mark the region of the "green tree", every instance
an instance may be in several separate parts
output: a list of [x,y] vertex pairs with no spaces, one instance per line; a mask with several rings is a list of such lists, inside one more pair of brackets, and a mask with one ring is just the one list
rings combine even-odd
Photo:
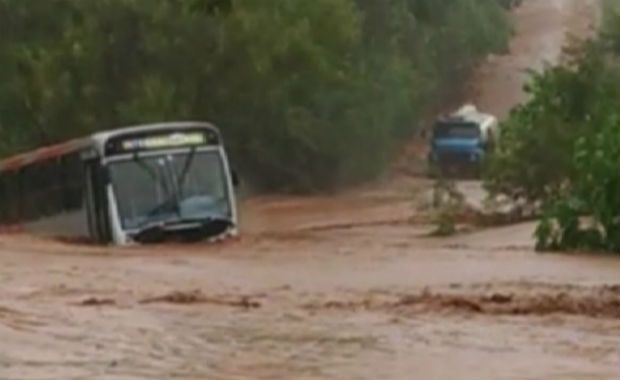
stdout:
[[322,190],[361,181],[380,173],[396,151],[403,138],[414,132],[427,108],[445,94],[454,91],[455,84],[483,55],[505,48],[510,33],[506,15],[495,0],[460,0],[440,1],[418,0],[262,0],[0,0],[0,153],[7,154],[91,132],[136,123],[180,119],[208,119],[221,127],[236,164],[247,178],[261,189],[307,191]]
[[489,163],[486,184],[492,193],[506,195],[516,200],[521,200],[540,205],[544,217],[536,233],[539,249],[593,249],[620,252],[620,115],[620,57],[617,48],[620,37],[620,31],[617,27],[620,16],[619,10],[610,1],[600,37],[573,50],[570,61],[564,65],[551,68],[540,74],[535,74],[528,88],[531,97],[528,102],[514,110],[509,119],[502,127],[498,148]]

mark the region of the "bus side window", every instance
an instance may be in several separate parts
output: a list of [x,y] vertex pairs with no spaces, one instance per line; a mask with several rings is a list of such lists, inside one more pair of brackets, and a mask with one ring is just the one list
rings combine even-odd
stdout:
[[0,223],[4,224],[8,223],[10,219],[10,213],[11,203],[15,201],[11,198],[10,189],[10,184],[11,174],[8,172],[0,174]]
[[72,154],[63,158],[62,167],[63,187],[62,202],[62,206],[65,211],[74,211],[80,209],[83,205],[85,180],[84,172],[85,168],[82,160],[78,154]]
[[47,185],[44,194],[45,198],[47,199],[46,216],[53,215],[62,211],[63,182],[61,162],[59,158],[55,158],[43,164],[42,176]]
[[26,200],[24,203],[23,217],[25,221],[32,221],[40,218],[41,216],[46,214],[47,208],[47,203],[45,199],[46,188],[48,185],[43,177],[43,171],[41,165],[37,163],[23,169],[23,177],[24,193],[26,196]]
[[13,171],[8,174],[6,179],[7,187],[6,185],[7,201],[7,223],[15,223],[21,219],[21,206],[23,202],[24,195],[20,185],[21,179],[21,171]]
[[20,173],[20,179],[22,199],[22,205],[19,219],[26,221],[33,221],[49,215],[53,214],[55,206],[55,178],[53,178],[53,165],[48,162],[38,162],[23,168]]
[[99,161],[95,159],[86,162],[86,175],[89,186],[88,195],[89,224],[91,231],[91,236],[96,240],[102,243],[110,242],[112,237],[111,230],[106,189],[106,180],[103,169]]
[[18,188],[16,196],[20,198],[19,209],[16,213],[16,220],[30,221],[34,216],[34,210],[36,210],[37,196],[36,183],[33,183],[33,178],[36,178],[37,175],[35,166],[30,166],[22,168],[19,172],[17,184]]
[[0,176],[0,223],[6,223],[7,219],[8,204],[9,200],[7,192],[6,184],[6,174],[2,173]]
[[35,186],[33,190],[36,194],[36,203],[33,207],[32,211],[35,219],[48,216],[53,215],[57,201],[56,198],[57,179],[54,175],[54,160],[42,162],[35,165],[36,169],[34,176],[31,179],[33,185]]

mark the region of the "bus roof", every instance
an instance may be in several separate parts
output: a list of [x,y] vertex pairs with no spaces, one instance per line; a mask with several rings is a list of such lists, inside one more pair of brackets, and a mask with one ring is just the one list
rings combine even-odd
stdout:
[[138,125],[123,127],[116,129],[98,132],[83,138],[74,139],[61,143],[43,147],[37,149],[12,156],[0,161],[0,172],[17,170],[25,166],[41,161],[61,156],[91,147],[95,148],[97,151],[102,152],[105,142],[112,138],[128,134],[128,135],[144,132],[156,132],[162,130],[193,128],[202,128],[209,129],[219,134],[218,129],[212,124],[207,122],[191,121],[184,121],[182,122],[170,122]]
[[175,128],[185,129],[186,128],[194,128],[196,127],[210,129],[219,133],[218,129],[212,124],[207,122],[191,121],[185,121],[181,122],[171,122],[137,125],[124,127],[95,133],[90,137],[94,140],[104,142],[111,138],[128,134],[133,134],[143,132],[156,132],[160,130],[167,130]]

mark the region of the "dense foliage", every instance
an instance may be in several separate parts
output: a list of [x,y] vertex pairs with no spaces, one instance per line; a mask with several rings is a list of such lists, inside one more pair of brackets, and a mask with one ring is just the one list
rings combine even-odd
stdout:
[[235,162],[246,176],[263,189],[313,190],[361,180],[380,172],[401,139],[414,131],[424,111],[442,95],[458,88],[460,79],[482,55],[505,48],[510,33],[506,15],[496,0],[161,0],[0,0],[0,151],[3,155],[99,130],[136,123],[184,119],[207,119],[217,124],[223,131]]
[[499,146],[490,163],[487,184],[492,191],[513,198],[541,204],[544,219],[536,232],[540,249],[590,249],[620,251],[620,48],[620,14],[612,1],[604,13],[606,17],[600,38],[586,43],[570,52],[571,59],[566,64],[548,69],[543,74],[536,74],[528,88],[532,99],[515,110],[503,126]]

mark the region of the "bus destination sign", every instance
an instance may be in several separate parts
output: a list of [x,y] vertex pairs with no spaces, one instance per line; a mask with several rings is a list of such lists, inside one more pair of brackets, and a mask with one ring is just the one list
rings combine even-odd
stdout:
[[219,139],[217,133],[210,131],[200,131],[195,130],[191,131],[177,131],[164,133],[150,134],[143,134],[119,137],[112,139],[106,143],[106,155],[114,155],[156,150],[203,146],[210,145],[219,145]]
[[138,138],[122,141],[122,150],[126,151],[145,150],[169,148],[202,145],[208,144],[204,133],[176,133],[168,135]]

